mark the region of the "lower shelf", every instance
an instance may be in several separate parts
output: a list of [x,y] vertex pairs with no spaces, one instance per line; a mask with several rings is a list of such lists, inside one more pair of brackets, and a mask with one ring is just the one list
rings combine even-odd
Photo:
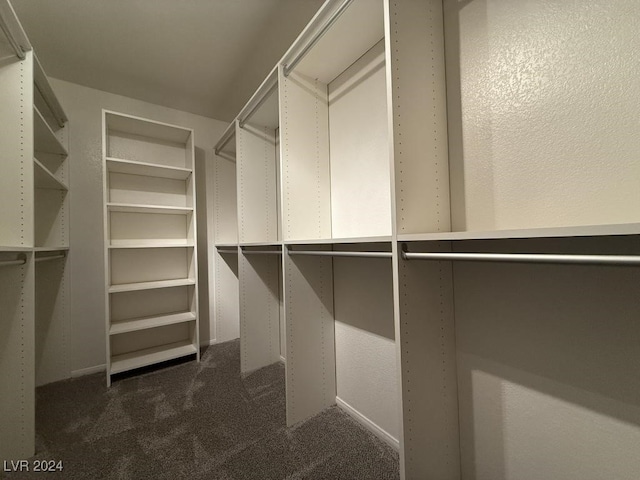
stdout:
[[112,322],[109,333],[111,335],[115,335],[135,331],[158,327],[172,324],[188,322],[196,320],[196,315],[192,312],[180,312],[182,313],[177,313],[162,315],[152,316],[121,321],[116,322]]
[[189,341],[182,341],[174,343],[133,352],[112,357],[110,372],[111,375],[170,360],[197,353],[197,349],[195,345]]

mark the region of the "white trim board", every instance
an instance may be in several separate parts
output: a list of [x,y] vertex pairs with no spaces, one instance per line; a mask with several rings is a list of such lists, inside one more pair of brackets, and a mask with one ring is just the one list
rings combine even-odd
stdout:
[[106,370],[106,364],[101,364],[95,366],[79,369],[71,371],[71,378],[76,378],[96,373],[105,372]]
[[390,446],[396,451],[399,451],[399,440],[395,438],[346,402],[336,396],[336,405],[372,433]]

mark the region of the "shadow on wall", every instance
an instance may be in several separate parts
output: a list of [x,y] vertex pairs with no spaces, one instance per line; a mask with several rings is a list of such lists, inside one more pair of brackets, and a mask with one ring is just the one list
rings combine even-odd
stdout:
[[[640,472],[639,448],[640,432],[640,322],[640,269],[631,267],[461,263],[454,264],[455,306],[457,340],[462,461],[464,478],[497,480],[518,477],[530,465],[538,463],[540,478],[565,472],[564,478],[598,478],[603,471],[611,472],[616,479],[631,471]],[[586,239],[479,243],[468,248],[475,250],[530,251],[541,244],[543,250],[608,251],[627,253],[637,247],[637,239],[620,238],[608,240]]]

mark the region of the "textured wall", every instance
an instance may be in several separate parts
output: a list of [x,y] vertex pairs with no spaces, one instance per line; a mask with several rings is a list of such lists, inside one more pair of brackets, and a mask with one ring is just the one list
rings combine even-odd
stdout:
[[[202,177],[203,165],[212,161],[213,146],[228,124],[223,122],[175,110],[53,79],[52,84],[69,118],[70,151],[71,249],[69,261],[71,266],[71,337],[68,342],[69,372],[61,372],[61,379],[75,372],[105,365],[104,291],[102,179],[101,112],[103,108],[187,127],[195,129],[196,149],[196,170]],[[215,328],[212,307],[205,302],[208,297],[206,280],[201,287],[201,341],[205,342],[208,337],[213,339]],[[203,211],[198,214],[199,239],[212,228],[202,218]],[[211,219],[210,201],[203,202],[200,191],[198,209],[204,208]],[[199,254],[210,259],[212,250],[199,248]],[[203,183],[201,177],[196,187],[202,189]],[[209,274],[209,282],[213,277]]]
[[[640,83],[636,80],[640,61],[640,37],[637,33],[640,5],[634,0],[595,0],[586,2],[554,0],[480,0],[466,1],[446,0],[447,77],[449,96],[450,150],[453,230],[478,230],[635,222],[640,220],[640,190],[637,186],[640,164],[637,160],[640,99]],[[462,101],[456,98],[458,90]]]

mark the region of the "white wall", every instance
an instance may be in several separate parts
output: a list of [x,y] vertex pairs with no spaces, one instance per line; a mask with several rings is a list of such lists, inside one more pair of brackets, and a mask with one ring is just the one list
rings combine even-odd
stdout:
[[[70,262],[71,268],[71,320],[70,337],[67,341],[67,349],[69,372],[60,372],[60,378],[95,370],[105,364],[104,278],[103,255],[101,125],[101,112],[103,108],[191,128],[195,130],[196,150],[196,165],[198,197],[198,216],[200,268],[200,288],[201,344],[215,339],[216,327],[213,314],[213,305],[208,304],[209,285],[212,281],[212,248],[200,246],[202,241],[213,238],[211,221],[203,222],[205,218],[211,219],[212,195],[211,189],[206,190],[206,200],[202,196],[213,159],[213,147],[228,123],[116,95],[58,80],[52,78],[52,85],[69,118],[69,142],[71,222]],[[208,263],[209,268],[203,271],[202,267]]]
[[[633,0],[556,1],[446,0],[447,72],[449,99],[452,211],[453,228],[473,230],[628,222],[637,221],[640,204],[638,145],[640,90],[637,78],[640,44],[637,28],[640,6]],[[640,275],[637,269],[584,266],[458,264],[454,265],[455,316],[457,341],[462,477],[466,480],[587,480],[640,478],[640,388],[638,362],[640,355]],[[637,253],[637,238],[615,245],[586,239],[571,242],[497,243],[464,244],[464,248],[531,251],[536,248],[590,252]]]

